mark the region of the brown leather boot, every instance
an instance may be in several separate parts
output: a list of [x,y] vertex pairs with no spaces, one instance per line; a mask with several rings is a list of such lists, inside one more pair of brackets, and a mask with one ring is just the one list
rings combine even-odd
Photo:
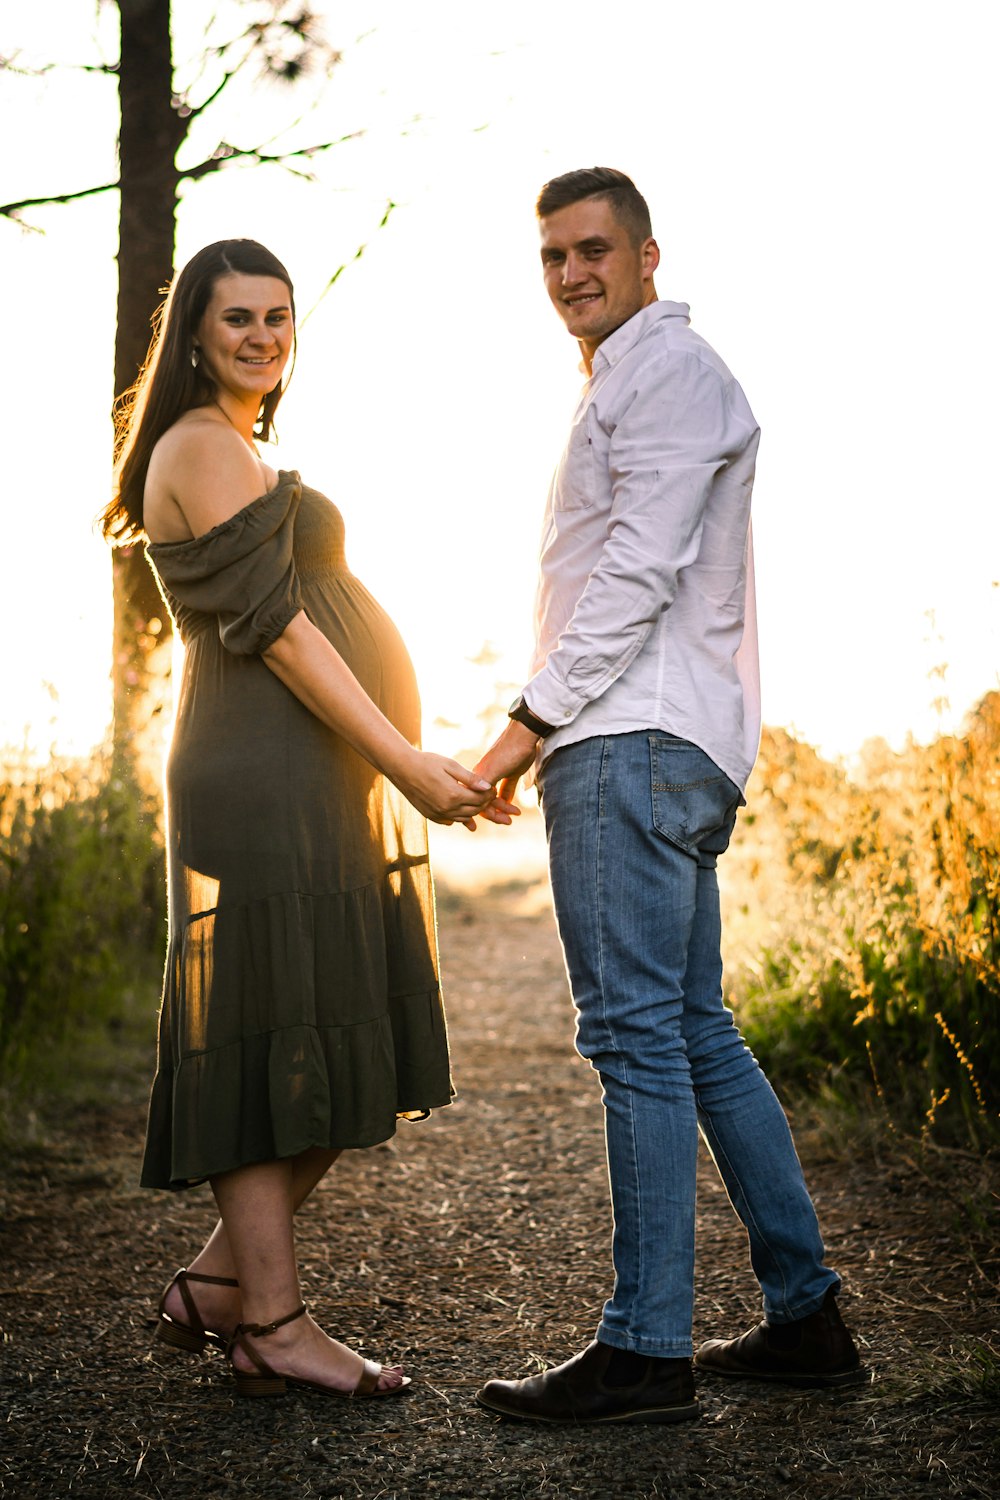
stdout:
[[843,1323],[832,1286],[818,1311],[804,1318],[782,1324],[759,1323],[755,1328],[732,1340],[710,1340],[701,1345],[694,1358],[694,1366],[700,1372],[736,1378],[755,1379],[806,1387],[830,1387],[862,1383],[868,1379],[849,1331]]
[[555,1423],[595,1424],[675,1423],[698,1418],[690,1358],[659,1358],[633,1354],[628,1357],[630,1368],[623,1376],[616,1369],[615,1350],[595,1340],[581,1353],[561,1365],[522,1380],[489,1380],[477,1394],[478,1403],[508,1418]]

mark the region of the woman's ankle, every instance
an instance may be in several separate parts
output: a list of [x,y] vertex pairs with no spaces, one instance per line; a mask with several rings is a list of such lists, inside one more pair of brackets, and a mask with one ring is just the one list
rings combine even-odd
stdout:
[[238,1285],[237,1273],[230,1257],[213,1250],[206,1245],[187,1266],[188,1274],[216,1278],[222,1280],[231,1280]]

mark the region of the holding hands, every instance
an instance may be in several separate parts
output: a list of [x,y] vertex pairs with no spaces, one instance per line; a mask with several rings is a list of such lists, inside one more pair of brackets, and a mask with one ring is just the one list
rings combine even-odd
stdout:
[[472,772],[454,760],[429,752],[413,752],[412,760],[392,778],[410,802],[429,820],[447,825],[458,821],[471,831],[476,831],[476,817],[508,827],[520,812],[514,801],[518,780],[534,762],[538,741],[532,730],[512,719]]
[[520,810],[510,802],[498,797],[495,786],[482,776],[463,767],[460,763],[432,752],[415,751],[405,767],[391,778],[415,808],[431,821],[446,825],[459,822],[471,831],[475,831],[477,815],[497,824],[509,825]]
[[475,772],[493,786],[498,786],[498,800],[495,806],[507,809],[511,808],[519,779],[534,763],[539,738],[525,725],[512,719],[507,724],[497,739],[476,766]]

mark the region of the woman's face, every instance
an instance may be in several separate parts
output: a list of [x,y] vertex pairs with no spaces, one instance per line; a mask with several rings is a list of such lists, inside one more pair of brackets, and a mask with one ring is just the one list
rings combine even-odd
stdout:
[[195,334],[194,343],[199,350],[202,367],[221,389],[241,401],[260,400],[278,385],[291,352],[294,330],[290,290],[281,279],[230,272],[216,281],[208,306]]

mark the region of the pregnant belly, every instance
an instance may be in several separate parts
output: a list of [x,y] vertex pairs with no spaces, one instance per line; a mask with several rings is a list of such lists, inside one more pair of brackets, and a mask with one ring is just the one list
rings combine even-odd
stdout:
[[408,740],[416,744],[420,731],[420,710],[419,695],[413,666],[399,631],[388,615],[358,579],[348,573],[339,576],[335,585],[312,589],[306,579],[303,589],[303,602],[310,619],[327,636],[371,698]]

